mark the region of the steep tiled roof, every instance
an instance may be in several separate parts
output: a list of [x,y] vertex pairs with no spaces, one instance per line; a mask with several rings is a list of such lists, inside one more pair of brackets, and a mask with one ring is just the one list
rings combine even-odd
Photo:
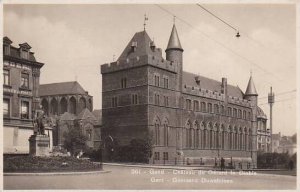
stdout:
[[257,109],[257,116],[263,118],[267,119],[267,117],[263,110],[259,107]]
[[77,119],[89,119],[93,121],[94,121],[98,120],[96,118],[89,109],[85,108],[86,109],[83,109],[77,117]]
[[170,49],[178,49],[182,50],[182,48],[178,35],[177,30],[175,25],[174,23],[172,30],[169,40],[167,48],[167,50]]
[[71,82],[54,83],[48,84],[41,84],[40,87],[39,92],[40,96],[45,96],[58,95],[77,94],[86,94],[85,90],[82,87],[77,81],[75,81]]
[[98,109],[99,110],[95,110],[91,113],[93,113],[97,120],[97,124],[100,125],[102,125],[102,110]]
[[[124,60],[128,58],[136,58],[137,56],[150,55],[157,55],[157,50],[152,50],[150,46],[152,41],[146,31],[141,31],[143,32],[137,32],[129,42],[128,44],[118,59],[119,60]],[[135,50],[133,52],[133,50],[132,46],[136,46]]]
[[[201,88],[213,91],[216,91],[221,93],[221,82],[212,79],[206,78],[208,77],[201,76],[191,73],[183,71],[183,78],[182,76],[183,85],[184,87],[184,85],[197,87],[198,86],[195,80],[195,77],[198,76],[200,81],[200,86]],[[239,87],[230,85],[227,85],[228,89],[228,95],[240,98],[243,98],[243,93]]]
[[252,78],[252,75],[249,80],[248,85],[246,90],[245,95],[258,95],[255,87],[254,82]]

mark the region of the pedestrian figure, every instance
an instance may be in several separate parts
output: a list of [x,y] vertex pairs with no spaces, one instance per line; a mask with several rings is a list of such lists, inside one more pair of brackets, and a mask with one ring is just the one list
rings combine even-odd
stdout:
[[224,171],[225,165],[225,160],[222,156],[221,161],[221,171]]

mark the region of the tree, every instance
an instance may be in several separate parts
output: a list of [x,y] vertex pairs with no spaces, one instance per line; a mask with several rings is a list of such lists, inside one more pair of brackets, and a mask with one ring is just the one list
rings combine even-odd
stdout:
[[86,144],[87,138],[82,132],[79,125],[75,125],[70,127],[68,132],[64,132],[64,136],[63,134],[64,140],[64,147],[70,152],[72,156],[76,156],[78,153],[87,149],[87,145]]

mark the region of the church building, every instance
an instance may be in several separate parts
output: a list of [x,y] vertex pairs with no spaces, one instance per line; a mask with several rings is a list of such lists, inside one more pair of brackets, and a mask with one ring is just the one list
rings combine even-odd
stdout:
[[102,83],[102,141],[109,137],[112,142],[121,145],[128,145],[132,139],[151,137],[153,148],[152,155],[148,162],[152,164],[161,164],[214,165],[219,163],[222,156],[225,160],[226,165],[245,168],[245,166],[256,167],[257,157],[257,131],[258,119],[257,92],[251,75],[245,92],[238,87],[227,83],[227,78],[223,78],[219,81],[188,72],[183,71],[183,54],[184,50],[180,42],[175,24],[174,23],[166,50],[166,55],[164,59],[161,49],[156,47],[155,43],[150,38],[146,31],[136,32],[116,62],[101,65]]

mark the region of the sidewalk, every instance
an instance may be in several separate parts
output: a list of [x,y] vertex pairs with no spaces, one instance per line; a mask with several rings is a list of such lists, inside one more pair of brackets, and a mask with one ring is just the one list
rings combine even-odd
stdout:
[[82,172],[78,171],[71,172],[51,172],[29,173],[3,173],[3,176],[49,176],[66,175],[79,175],[96,174],[109,173],[112,171],[103,170],[101,171],[86,171]]

